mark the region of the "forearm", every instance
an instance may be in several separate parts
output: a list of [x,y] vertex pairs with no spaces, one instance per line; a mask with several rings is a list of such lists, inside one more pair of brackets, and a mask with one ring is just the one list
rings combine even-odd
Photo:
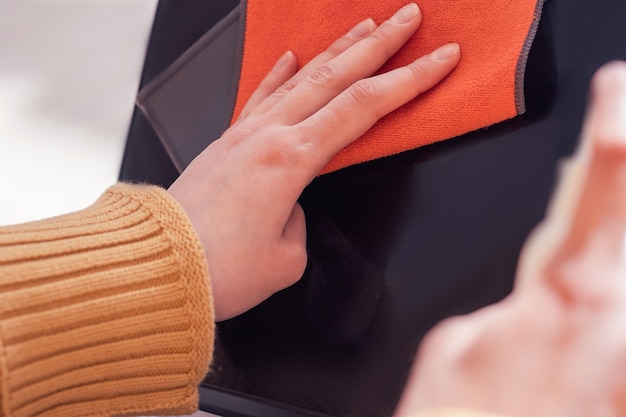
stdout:
[[62,415],[98,415],[156,413],[188,413],[197,405],[197,385],[205,375],[212,352],[213,310],[207,269],[202,248],[188,219],[174,200],[158,187],[117,185],[107,191],[94,205],[83,211],[43,221],[0,229],[0,396],[3,416]]

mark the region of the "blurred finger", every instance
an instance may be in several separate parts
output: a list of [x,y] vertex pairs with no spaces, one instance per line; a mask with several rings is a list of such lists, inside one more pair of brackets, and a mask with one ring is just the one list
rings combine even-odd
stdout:
[[296,73],[297,67],[297,61],[295,56],[292,51],[287,51],[276,63],[270,72],[266,76],[252,95],[236,120],[243,120],[264,100]]
[[429,55],[420,58],[409,65],[371,78],[358,81],[320,110],[297,126],[301,131],[301,135],[305,141],[316,141],[310,145],[315,151],[309,160],[313,164],[312,169],[315,176],[336,153],[370,129],[379,119],[436,85],[452,71],[460,60],[460,50],[458,44],[448,44],[438,49]]
[[359,41],[367,37],[375,30],[377,26],[371,18],[368,18],[355,25],[350,31],[333,43],[330,47],[307,63],[303,68],[290,78],[277,86],[267,98],[262,103],[255,106],[255,113],[260,114],[264,113],[271,108],[283,97],[319,66],[335,57]]
[[[588,300],[601,299],[611,290],[610,279],[598,280],[598,276],[618,276],[617,270],[626,266],[626,249],[625,245],[626,231],[626,63],[612,63],[597,72],[592,85],[592,100],[583,132],[583,141],[566,174],[571,177],[563,179],[565,192],[560,190],[551,216],[555,222],[563,221],[566,232],[554,258],[550,263],[548,276],[567,300]],[[566,219],[559,219],[559,215]]]
[[275,105],[272,111],[281,114],[281,120],[288,124],[294,124],[303,120],[321,108],[356,81],[370,76],[389,60],[407,41],[414,33],[421,23],[421,13],[416,3],[410,3],[402,8],[364,40],[355,44],[336,57],[320,65],[314,70],[287,95]]

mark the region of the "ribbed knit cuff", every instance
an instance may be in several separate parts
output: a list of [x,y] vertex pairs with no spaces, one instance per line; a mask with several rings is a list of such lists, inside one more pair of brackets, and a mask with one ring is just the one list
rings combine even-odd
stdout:
[[203,251],[191,224],[180,207],[164,190],[157,187],[118,184],[110,189],[92,206],[82,211],[39,222],[0,228],[0,415],[7,417],[50,416],[102,416],[136,414],[186,414],[197,408],[197,385],[203,378],[212,355],[214,323],[211,293]]

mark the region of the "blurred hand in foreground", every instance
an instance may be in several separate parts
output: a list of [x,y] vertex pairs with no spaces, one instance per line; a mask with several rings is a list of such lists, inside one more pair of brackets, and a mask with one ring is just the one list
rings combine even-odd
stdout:
[[296,58],[290,51],[283,55],[250,99],[236,123],[199,155],[168,190],[188,214],[202,242],[210,272],[217,320],[223,320],[242,313],[300,278],[307,264],[304,212],[297,201],[305,186],[312,180],[337,152],[366,132],[376,121],[437,84],[456,66],[460,59],[459,46],[455,44],[446,45],[408,65],[380,75],[372,76],[412,35],[421,24],[421,14],[416,4],[408,4],[379,27],[370,19],[364,20],[297,72]]
[[617,417],[626,414],[626,63],[610,63],[597,72],[592,83],[592,97],[578,151],[563,167],[560,185],[543,222],[534,232],[524,247],[517,273],[516,288],[506,300],[467,316],[448,319],[439,325],[426,337],[397,413],[401,415],[435,407],[462,407],[518,417]]

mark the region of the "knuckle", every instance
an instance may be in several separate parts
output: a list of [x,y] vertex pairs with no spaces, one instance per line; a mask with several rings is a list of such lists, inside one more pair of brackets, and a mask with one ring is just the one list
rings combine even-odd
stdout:
[[311,141],[302,138],[300,139],[296,139],[289,145],[291,146],[290,153],[290,162],[297,164],[303,169],[309,170],[313,169],[318,158],[319,148]]
[[333,84],[341,77],[341,72],[337,66],[331,62],[326,62],[315,69],[310,75],[310,79],[317,83],[322,84]]
[[295,78],[291,78],[285,82],[275,91],[274,95],[282,96],[292,90],[297,86],[298,82]]
[[263,142],[257,153],[258,161],[266,167],[279,167],[299,165],[311,159],[311,156],[315,149],[314,143],[305,135],[296,129],[289,128],[278,131],[272,130],[271,134],[264,135]]
[[347,91],[349,95],[353,101],[359,104],[368,104],[376,100],[377,96],[377,91],[375,86],[371,80],[367,79],[363,79],[354,83]]
[[279,136],[275,137],[267,138],[263,147],[259,150],[258,154],[259,162],[266,167],[280,167],[290,165],[298,160],[297,152],[297,148],[293,146],[290,142]]

